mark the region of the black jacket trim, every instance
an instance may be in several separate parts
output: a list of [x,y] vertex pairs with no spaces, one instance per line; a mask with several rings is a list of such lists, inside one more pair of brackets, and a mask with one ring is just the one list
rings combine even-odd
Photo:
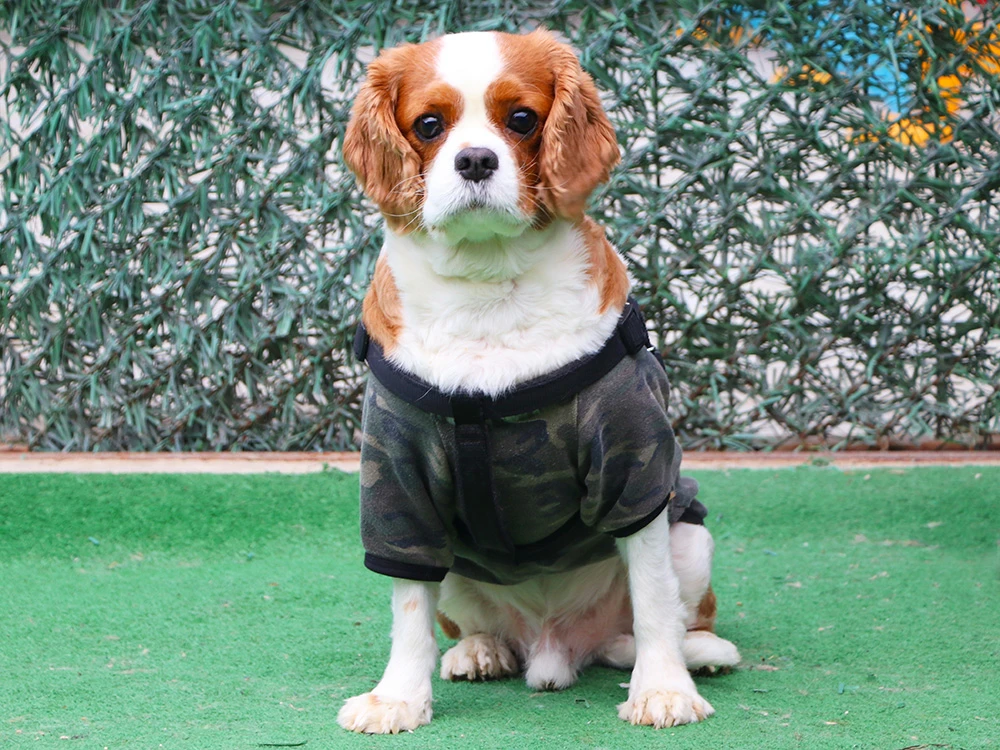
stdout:
[[614,332],[597,353],[568,364],[552,373],[527,382],[498,398],[468,393],[448,394],[401,369],[387,360],[379,344],[368,336],[363,324],[359,324],[354,343],[354,352],[359,361],[367,361],[372,373],[384,387],[398,397],[426,412],[463,421],[478,421],[482,419],[498,419],[529,413],[551,405],[563,403],[598,381],[613,369],[624,357],[634,355],[643,348],[651,349],[648,333],[638,304],[630,296]]
[[364,559],[364,566],[374,572],[396,578],[429,582],[441,582],[448,572],[448,568],[408,563],[391,560],[366,553]]
[[629,537],[633,535],[647,526],[668,508],[673,493],[670,493],[655,510],[645,517],[623,528],[608,532],[613,537],[617,539]]

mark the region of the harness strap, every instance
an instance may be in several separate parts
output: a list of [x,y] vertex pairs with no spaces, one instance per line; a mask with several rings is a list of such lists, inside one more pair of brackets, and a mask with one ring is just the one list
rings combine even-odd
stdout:
[[383,386],[399,398],[427,412],[455,419],[456,411],[466,413],[472,402],[481,409],[484,419],[499,419],[532,412],[550,405],[565,402],[609,373],[624,357],[634,355],[642,348],[651,349],[648,333],[638,305],[630,296],[613,333],[597,353],[568,364],[552,373],[529,381],[498,397],[464,393],[448,394],[396,366],[387,360],[379,344],[370,338],[363,324],[359,324],[354,341],[354,354],[359,361],[367,361],[372,372]]
[[513,556],[515,549],[504,522],[493,478],[489,431],[482,410],[473,400],[453,403],[455,425],[454,432],[456,455],[455,493],[457,518],[465,519],[465,529],[474,547],[487,552]]
[[637,302],[630,296],[613,333],[597,353],[571,363],[548,375],[530,381],[499,397],[464,393],[448,394],[401,369],[387,360],[379,344],[368,335],[363,323],[359,324],[354,341],[354,354],[359,361],[366,361],[380,384],[402,400],[427,412],[454,419],[455,424],[456,463],[455,468],[456,503],[459,516],[466,519],[465,531],[475,547],[484,551],[515,558],[515,548],[504,523],[493,479],[488,420],[515,416],[567,401],[611,371],[624,357],[634,355],[643,348],[652,350],[645,324]]

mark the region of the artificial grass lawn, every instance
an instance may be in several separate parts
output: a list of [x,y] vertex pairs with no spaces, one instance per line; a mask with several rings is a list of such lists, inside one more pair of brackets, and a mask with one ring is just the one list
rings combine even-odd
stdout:
[[479,684],[435,682],[435,719],[411,735],[366,738],[342,731],[334,721],[342,699],[373,687],[389,654],[388,580],[363,570],[357,528],[357,477],[333,472],[302,476],[220,476],[0,475],[0,745],[228,749],[301,742],[308,748],[786,748],[901,748],[918,745],[970,748],[1000,745],[1000,564],[1000,468],[946,468],[843,472],[829,467],[776,471],[691,472],[700,480],[717,546],[715,584],[720,604],[718,631],[740,647],[745,665],[732,674],[698,679],[699,689],[719,713],[700,725],[656,731],[624,724],[615,715],[628,673],[591,667],[576,686],[562,693],[536,694],[519,679]]

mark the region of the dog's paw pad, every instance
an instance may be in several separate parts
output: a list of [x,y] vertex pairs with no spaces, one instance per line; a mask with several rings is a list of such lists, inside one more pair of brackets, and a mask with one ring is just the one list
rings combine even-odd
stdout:
[[517,661],[512,651],[506,644],[487,634],[475,634],[464,638],[443,655],[441,669],[441,678],[449,680],[466,680],[495,679],[515,674],[518,670]]
[[646,690],[618,706],[619,718],[636,725],[649,725],[655,728],[661,728],[699,722],[713,714],[715,709],[697,693],[691,694],[666,690]]
[[356,732],[371,734],[396,734],[403,731],[410,731],[431,721],[432,713],[430,701],[419,701],[409,702],[380,697],[371,692],[349,698],[341,708],[338,715],[338,723],[345,729]]

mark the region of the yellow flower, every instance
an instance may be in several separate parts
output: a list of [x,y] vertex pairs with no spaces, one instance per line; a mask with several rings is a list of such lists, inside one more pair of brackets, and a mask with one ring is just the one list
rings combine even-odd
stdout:
[[[945,106],[946,114],[937,118],[926,110],[892,122],[887,129],[889,137],[906,145],[922,146],[933,138],[942,144],[952,141],[955,133],[949,121],[958,117],[964,105],[962,86],[977,73],[993,75],[1000,75],[1000,30],[995,26],[988,31],[982,22],[973,23],[967,28],[951,28],[949,32],[953,40],[964,49],[971,62],[961,62],[951,71],[939,75],[935,72],[940,66],[941,57],[933,58],[911,31],[906,29],[914,17],[908,12],[901,15],[900,33],[916,45],[920,61],[921,79],[919,85],[930,92],[935,92]],[[959,6],[959,0],[947,0],[952,5]],[[936,27],[926,26],[928,32],[936,31]]]
[[973,55],[975,63],[984,73],[991,75],[996,75],[1000,74],[1000,37],[996,29],[990,33],[986,42],[980,45],[970,44],[968,48]]
[[[832,80],[832,75],[824,71],[816,70],[810,70],[811,76],[814,81],[822,85],[829,84]],[[806,70],[807,66],[803,66],[803,70]]]
[[[724,42],[726,38],[721,36],[721,29],[703,22],[689,31],[691,36],[695,39],[700,42],[712,41],[713,36],[712,32],[713,28],[720,33],[713,35],[717,44],[720,40]],[[727,35],[728,43],[737,47],[744,38],[746,32],[743,27],[738,26],[730,28]],[[676,28],[674,32],[677,37],[683,36],[688,31],[683,28]],[[755,45],[760,43],[759,37],[754,36],[749,43]]]
[[928,123],[914,118],[903,118],[890,124],[887,132],[889,137],[905,145],[923,146],[933,135],[938,134],[937,140],[942,143],[949,143],[953,137],[953,130],[950,125],[944,124],[939,131],[935,123]]
[[959,97],[961,91],[962,81],[958,75],[950,74],[937,77],[937,83],[939,96],[943,99],[949,115],[954,116],[961,110],[963,102]]
[[784,82],[787,86],[794,86],[802,84],[807,84],[811,81],[820,85],[826,85],[832,81],[833,77],[830,73],[812,68],[808,65],[802,65],[801,72],[789,78],[789,68],[784,65],[780,65],[775,68],[774,72],[769,79],[769,84],[776,84]]

